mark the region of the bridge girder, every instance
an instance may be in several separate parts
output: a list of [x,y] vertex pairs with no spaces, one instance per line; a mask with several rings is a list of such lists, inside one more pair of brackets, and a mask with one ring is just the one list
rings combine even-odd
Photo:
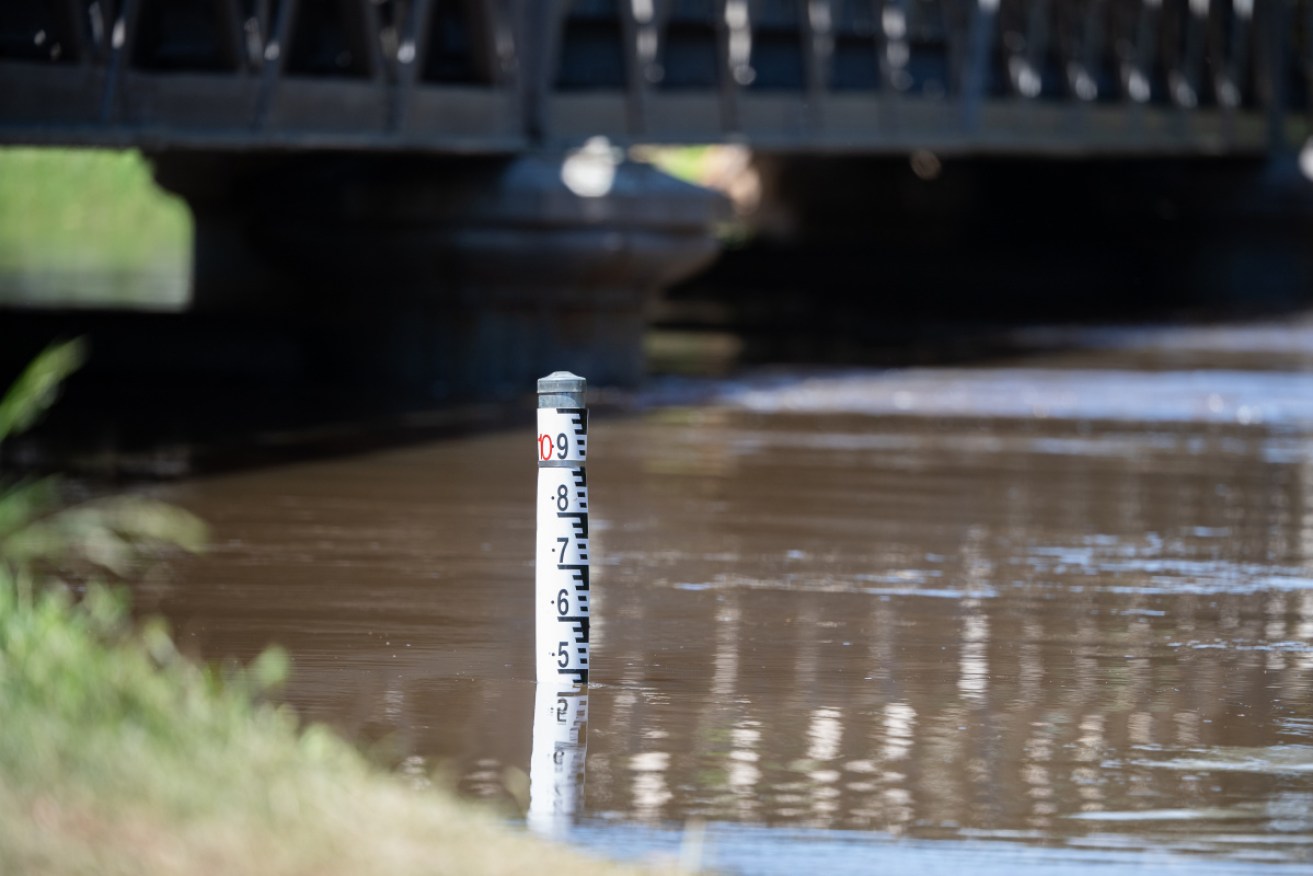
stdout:
[[280,148],[494,154],[568,146],[600,134],[618,143],[741,142],[768,152],[898,153],[923,148],[951,154],[1037,154],[1070,155],[1258,154],[1299,144],[1308,136],[1313,76],[1313,0],[550,0],[118,0],[9,0],[0,11],[0,142],[221,150]]

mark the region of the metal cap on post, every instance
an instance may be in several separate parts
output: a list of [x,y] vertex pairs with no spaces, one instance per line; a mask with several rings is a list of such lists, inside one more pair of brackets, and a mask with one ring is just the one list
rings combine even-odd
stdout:
[[581,408],[585,406],[586,387],[587,383],[586,379],[567,371],[556,371],[538,380],[538,408]]

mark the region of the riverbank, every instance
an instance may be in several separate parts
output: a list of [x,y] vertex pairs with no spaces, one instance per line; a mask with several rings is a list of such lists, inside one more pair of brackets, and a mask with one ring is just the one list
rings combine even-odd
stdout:
[[185,202],[154,184],[148,161],[137,151],[9,147],[0,149],[0,304],[84,306],[172,309],[185,305],[190,271],[192,220]]
[[321,727],[301,728],[292,712],[260,701],[260,694],[284,674],[284,659],[272,651],[248,668],[198,666],[179,655],[162,626],[132,631],[124,601],[96,588],[78,605],[58,591],[34,593],[19,581],[0,579],[0,761],[0,872],[153,876],[235,873],[254,874],[516,874],[554,871],[605,876],[635,871],[544,842],[509,827],[493,815],[432,788],[418,789],[370,766],[352,747]]

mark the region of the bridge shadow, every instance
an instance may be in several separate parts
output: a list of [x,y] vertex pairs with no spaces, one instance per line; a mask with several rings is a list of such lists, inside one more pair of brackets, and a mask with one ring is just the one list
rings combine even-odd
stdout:
[[80,337],[88,344],[88,362],[63,386],[61,399],[35,428],[0,445],[0,463],[13,469],[58,470],[111,481],[163,479],[373,451],[399,445],[519,426],[530,429],[533,415],[532,385],[520,395],[437,403],[406,387],[313,372],[308,351],[315,341],[301,328],[279,319],[117,311],[8,310],[0,318],[0,382],[6,385],[47,342]]
[[[211,373],[199,376],[184,369],[143,375],[93,365],[71,378],[60,402],[38,427],[0,447],[0,466],[33,471],[61,471],[107,484],[171,479],[338,457],[498,431],[532,429],[533,401],[530,391],[517,398],[438,403],[360,386],[317,383],[292,376]],[[1160,327],[1236,325],[1240,319],[1259,318],[1254,312],[1216,309],[1186,320],[1165,318],[1161,310],[1136,321],[1125,317],[1114,322],[1015,320],[980,324],[910,319],[885,323],[879,333],[839,340],[825,331],[732,333],[700,327],[658,325],[650,334],[649,378],[638,388],[597,387],[591,406],[595,416],[622,416],[651,405],[694,404],[715,398],[722,379],[749,376],[766,368],[773,382],[807,379],[817,367],[906,367],[1075,364],[1091,351]],[[1211,350],[1147,350],[1135,344],[1112,358],[1126,367],[1236,367],[1236,355],[1217,358]],[[109,350],[140,336],[136,328],[114,338],[91,318],[86,336],[101,340],[92,350]],[[1280,356],[1250,351],[1266,369]],[[10,356],[4,362],[6,374],[17,373],[17,358]],[[693,378],[672,386],[668,377]],[[105,315],[104,323],[119,322],[118,315]]]
[[1026,328],[1048,325],[1199,323],[1280,318],[1313,306],[1313,221],[1313,190],[1290,161],[1209,163],[1116,160],[1077,163],[989,159],[933,160],[931,173],[915,159],[758,156],[762,204],[744,223],[755,230],[727,249],[713,267],[669,290],[656,317],[657,327],[674,332],[727,332],[738,338],[738,359],[744,363],[806,362],[887,366],[953,363],[1048,352]]
[[851,365],[886,367],[968,364],[1061,352],[1070,331],[1088,327],[1201,326],[1277,320],[1296,316],[1313,306],[1313,294],[1252,299],[1241,296],[1194,300],[1170,290],[1118,289],[1113,282],[1086,295],[981,292],[968,271],[944,278],[933,291],[918,291],[911,277],[896,291],[871,300],[864,287],[831,278],[820,280],[798,264],[835,263],[858,258],[858,252],[835,247],[799,248],[767,244],[728,253],[714,269],[672,291],[656,312],[653,325],[660,357],[649,365],[666,372],[725,372],[742,367],[788,364]]
[[[110,481],[157,480],[340,456],[505,429],[531,429],[534,389],[480,399],[436,400],[407,388],[340,376],[329,380],[306,370],[305,338],[294,326],[208,316],[114,312],[9,311],[2,319],[0,369],[5,383],[49,340],[78,336],[90,342],[89,363],[69,380],[61,400],[37,428],[0,446],[0,464],[31,470],[59,470]],[[713,395],[718,381],[769,369],[777,378],[806,377],[815,367],[853,366],[879,368],[1012,364],[1079,356],[1094,334],[1166,327],[1232,327],[1249,322],[1280,322],[1308,311],[1309,298],[1196,302],[1110,295],[1094,301],[1033,306],[1024,300],[992,299],[988,312],[975,312],[970,300],[946,308],[939,300],[902,297],[894,308],[855,296],[841,282],[811,283],[807,296],[794,292],[826,255],[752,246],[729,254],[719,266],[673,291],[655,312],[647,338],[647,378],[636,387],[598,385],[590,391],[595,415],[621,414],[650,403],[693,403]],[[1190,356],[1189,368],[1231,367],[1235,358],[1211,358],[1207,352]],[[673,397],[662,380],[671,376],[695,378]],[[961,280],[955,297],[968,294]],[[1146,367],[1172,367],[1159,360]]]

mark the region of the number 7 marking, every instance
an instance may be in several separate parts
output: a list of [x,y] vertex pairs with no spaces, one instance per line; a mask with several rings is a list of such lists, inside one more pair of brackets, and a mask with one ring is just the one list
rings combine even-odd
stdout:
[[569,541],[568,537],[557,537],[556,541],[561,543],[560,554],[559,552],[558,563],[563,563],[565,550],[568,545]]

